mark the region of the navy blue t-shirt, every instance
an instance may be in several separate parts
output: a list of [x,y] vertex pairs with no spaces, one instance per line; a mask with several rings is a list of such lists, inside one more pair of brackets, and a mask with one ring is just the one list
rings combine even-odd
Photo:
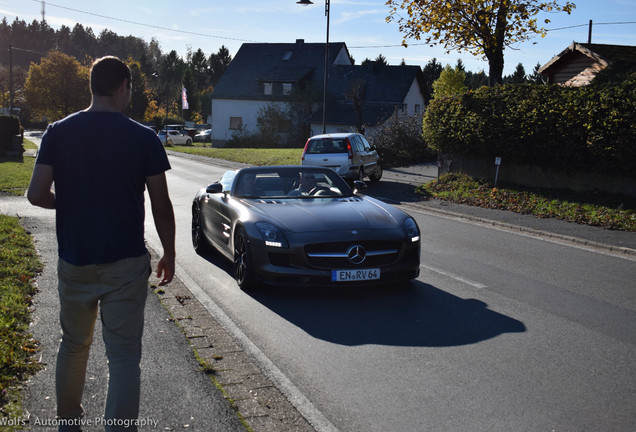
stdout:
[[147,252],[144,240],[144,202],[145,178],[167,171],[170,167],[166,153],[155,132],[119,113],[103,112],[78,112],[50,125],[44,133],[36,163],[53,166],[56,200],[56,221],[59,255],[63,260],[78,266],[93,264],[111,263],[121,259],[141,256]]

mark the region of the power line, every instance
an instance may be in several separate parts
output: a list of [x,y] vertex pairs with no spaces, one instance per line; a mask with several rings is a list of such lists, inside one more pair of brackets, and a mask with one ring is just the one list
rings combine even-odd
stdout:
[[[179,33],[188,34],[190,35],[206,37],[245,42],[257,42],[257,41],[213,35],[202,33],[176,29],[133,21],[90,12],[51,3],[47,1],[47,5],[63,9],[88,15],[111,20],[157,29]],[[39,2],[42,0],[31,0],[34,1]]]
[[[593,26],[600,25],[615,25],[632,24],[636,24],[636,20],[631,22],[617,22],[601,23],[593,22]],[[588,24],[581,24],[577,25],[574,25],[570,26],[551,29],[546,29],[546,31],[554,31],[567,29],[581,27],[587,27],[590,25]]]

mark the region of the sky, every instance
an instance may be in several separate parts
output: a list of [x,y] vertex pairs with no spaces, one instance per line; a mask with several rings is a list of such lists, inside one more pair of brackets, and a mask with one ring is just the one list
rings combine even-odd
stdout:
[[[243,43],[294,43],[298,38],[310,42],[325,42],[327,23],[325,15],[325,0],[314,0],[314,5],[304,6],[296,4],[296,0],[240,0],[236,2],[211,0],[90,0],[56,0],[44,3],[46,22],[55,30],[64,25],[73,28],[77,22],[91,28],[96,35],[106,28],[121,36],[133,35],[149,42],[154,36],[164,54],[174,49],[181,57],[186,58],[188,50],[195,51],[200,48],[208,56],[225,46],[233,57]],[[433,58],[443,65],[455,66],[459,58],[469,72],[489,71],[487,60],[469,53],[447,52],[440,46],[431,47],[411,39],[407,48],[402,46],[403,35],[399,31],[397,24],[385,22],[390,10],[383,0],[330,0],[329,42],[345,42],[356,63],[383,55],[391,65],[398,65],[404,60],[406,64],[424,66]],[[523,64],[527,73],[531,73],[537,63],[543,65],[573,42],[588,42],[588,21],[593,20],[592,42],[619,45],[636,45],[636,0],[570,0],[578,6],[570,15],[563,13],[541,14],[538,18],[552,20],[543,26],[550,31],[543,39],[539,36],[504,51],[504,75],[511,75],[519,63]],[[42,17],[42,0],[0,0],[0,13],[10,24],[16,17],[29,23]]]

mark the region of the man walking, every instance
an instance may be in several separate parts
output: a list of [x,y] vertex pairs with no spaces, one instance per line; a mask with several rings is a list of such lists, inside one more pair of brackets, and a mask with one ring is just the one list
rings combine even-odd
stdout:
[[173,280],[175,265],[175,221],[165,175],[170,166],[165,151],[156,134],[123,114],[130,100],[132,85],[130,68],[116,57],[105,57],[95,61],[91,69],[90,86],[93,101],[88,108],[49,125],[43,137],[27,196],[33,205],[56,210],[56,227],[58,242],[58,283],[62,340],[57,356],[56,375],[57,414],[60,431],[78,431],[84,413],[81,403],[85,380],[87,362],[99,305],[109,370],[108,389],[104,419],[107,431],[136,431],[135,421],[139,414],[141,342],[150,268],[150,258],[144,242],[144,189],[148,189],[154,221],[163,247],[163,255],[157,266],[157,274],[163,286]]

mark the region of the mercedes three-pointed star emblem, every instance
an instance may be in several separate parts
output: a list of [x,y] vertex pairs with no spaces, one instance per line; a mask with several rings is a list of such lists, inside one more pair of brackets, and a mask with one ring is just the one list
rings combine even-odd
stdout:
[[366,251],[364,247],[360,245],[355,245],[350,247],[347,251],[347,255],[349,260],[354,264],[361,264],[365,260],[366,256]]

